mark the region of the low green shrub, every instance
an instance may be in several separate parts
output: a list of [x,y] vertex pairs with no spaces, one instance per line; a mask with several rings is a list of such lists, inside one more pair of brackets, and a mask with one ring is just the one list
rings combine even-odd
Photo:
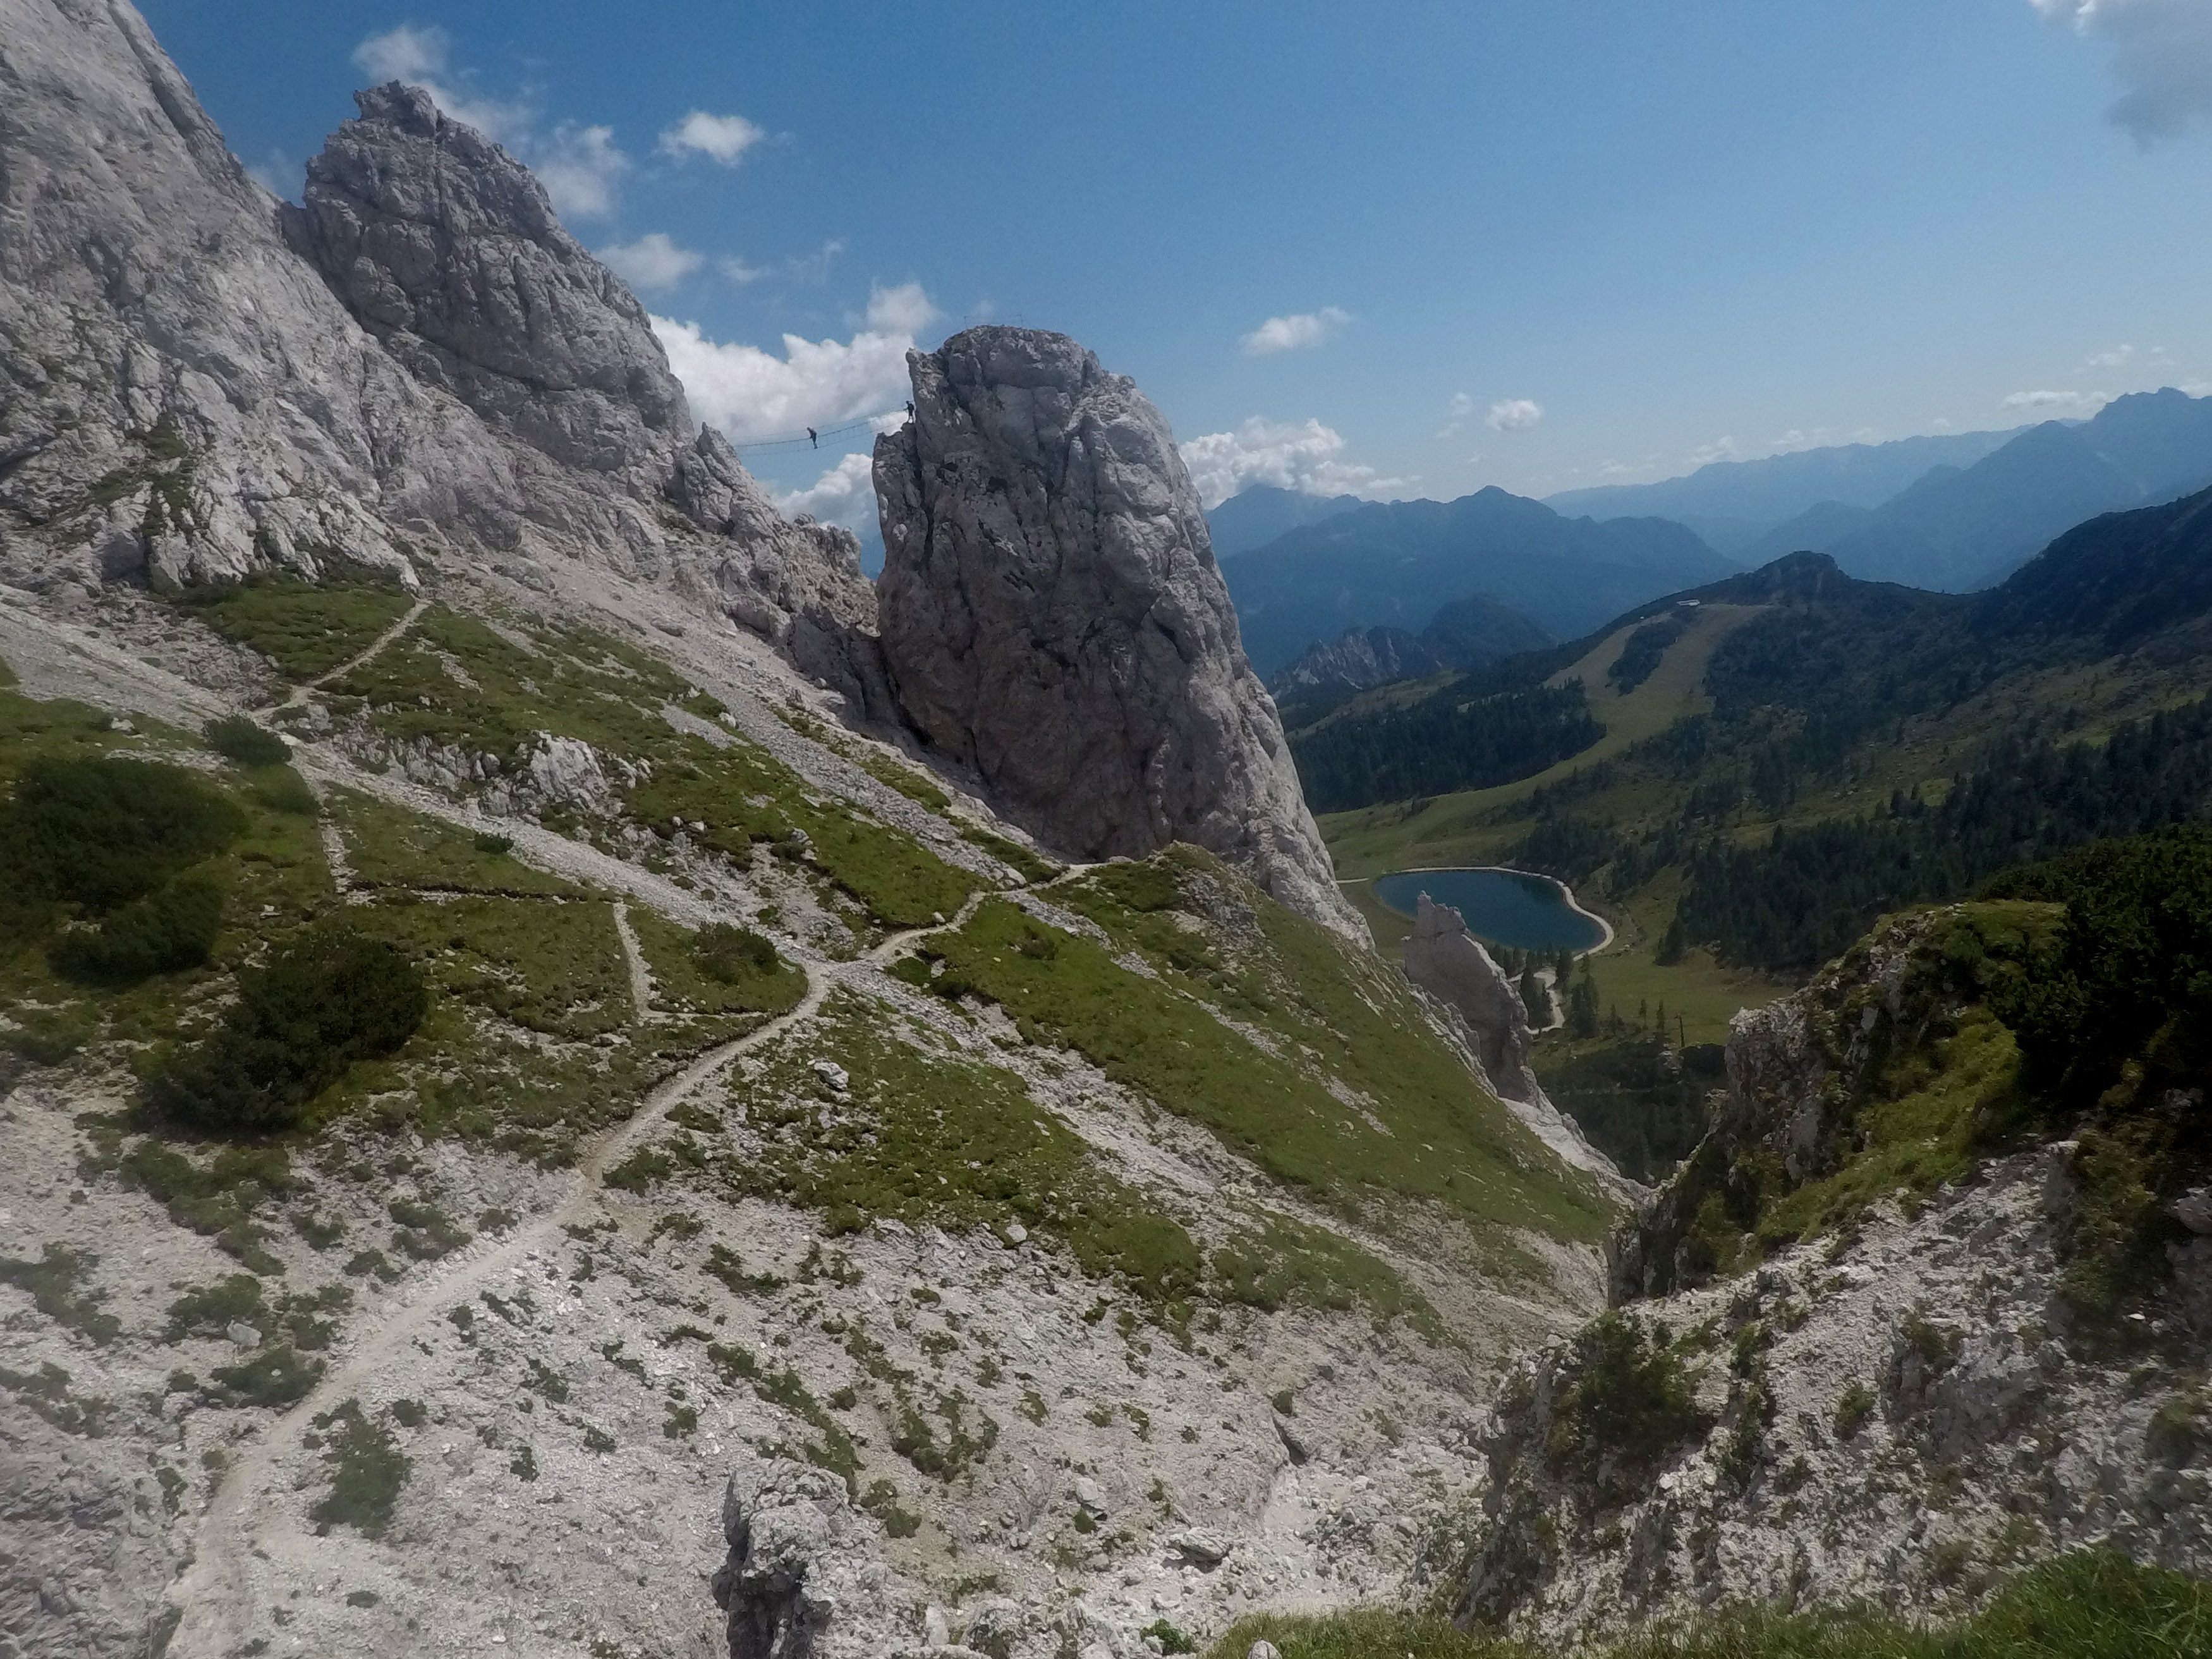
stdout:
[[295,1124],[310,1103],[358,1060],[381,1057],[398,1049],[420,1025],[429,1006],[422,978],[404,951],[337,927],[310,932],[274,955],[266,965],[239,975],[239,996],[213,1034],[161,1065],[146,1087],[147,1104],[157,1113],[220,1133],[276,1131]]
[[718,922],[702,927],[693,939],[692,951],[698,969],[708,977],[725,984],[733,984],[757,975],[770,972],[777,966],[778,954],[773,942],[757,931]]
[[94,915],[106,913],[152,891],[189,866],[227,848],[246,827],[242,811],[205,782],[183,769],[125,759],[34,757],[23,766],[11,799],[0,811],[0,884],[35,899],[78,903]]
[[369,1419],[356,1399],[349,1399],[330,1412],[318,1414],[312,1422],[322,1437],[322,1459],[332,1481],[329,1491],[309,1511],[319,1531],[326,1533],[333,1525],[349,1525],[367,1538],[380,1539],[389,1528],[411,1468],[391,1430]]
[[1707,1422],[1694,1401],[1694,1380],[1679,1357],[1666,1346],[1651,1340],[1639,1322],[1617,1312],[1607,1312],[1586,1328],[1576,1338],[1574,1377],[1555,1404],[1547,1451],[1561,1465],[1577,1470],[1606,1497],[1626,1496],[1639,1480]]
[[158,975],[203,965],[209,960],[223,913],[225,890],[220,878],[210,870],[188,870],[160,887],[112,912],[97,927],[76,929],[61,934],[47,950],[49,963],[58,975],[83,983],[112,986],[131,985]]
[[284,764],[289,758],[289,749],[282,738],[244,715],[229,715],[207,721],[202,730],[207,748],[243,766],[257,768]]
[[[1864,1611],[1783,1613],[1764,1607],[1725,1610],[1684,1625],[1666,1625],[1614,1642],[1590,1641],[1574,1649],[1575,1659],[2200,1659],[2212,1650],[2212,1586],[2178,1572],[2135,1565],[2114,1551],[2094,1549],[2063,1556],[2012,1580],[1967,1620],[1946,1626],[1911,1626]],[[1268,1639],[1285,1659],[1540,1659],[1535,1650],[1519,1644],[1460,1630],[1442,1619],[1379,1608],[1356,1608],[1323,1615],[1255,1614],[1237,1621],[1208,1650],[1207,1659],[1243,1659],[1254,1641]]]

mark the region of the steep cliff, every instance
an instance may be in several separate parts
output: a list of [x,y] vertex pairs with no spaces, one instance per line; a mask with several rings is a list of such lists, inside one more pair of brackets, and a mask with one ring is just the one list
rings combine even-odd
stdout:
[[872,619],[873,599],[846,532],[782,521],[719,435],[699,433],[635,297],[559,227],[535,178],[497,147],[398,84],[372,90],[312,167],[303,208],[285,208],[250,180],[133,10],[59,0],[6,0],[1,179],[10,228],[0,254],[0,574],[57,594],[121,580],[181,587],[278,567],[313,578],[353,565],[404,573],[427,547],[477,571],[580,567],[653,583],[728,616],[806,659],[817,638]]
[[1705,1145],[1612,1240],[1613,1313],[1521,1367],[1480,1436],[1490,1477],[1448,1586],[1465,1620],[1549,1638],[1577,1637],[1746,1600],[1792,1607],[1866,1603],[1914,1616],[1958,1612],[2025,1563],[2094,1542],[2201,1577],[2212,1568],[2212,1418],[2200,1367],[2212,1330],[2212,1213],[2182,1158],[2147,1163],[2144,1147],[2199,1146],[2202,1095],[2157,1087],[2134,1103],[2119,1089],[2091,1107],[2055,1106],[1996,1012],[2033,1008],[2063,947],[2057,905],[2008,902],[1964,906],[1887,923],[1803,992],[1737,1018],[1728,1049],[1729,1097]]
[[1335,890],[1331,864],[1305,805],[1274,707],[1245,659],[1198,501],[1165,422],[1127,377],[1105,373],[1093,355],[1065,336],[994,325],[964,331],[934,352],[909,354],[915,419],[878,441],[873,467],[887,556],[878,587],[882,648],[902,711],[927,739],[981,778],[1006,813],[1051,844],[1082,860],[1144,855],[1180,839],[1218,853],[1284,902],[1357,938],[1365,928]]

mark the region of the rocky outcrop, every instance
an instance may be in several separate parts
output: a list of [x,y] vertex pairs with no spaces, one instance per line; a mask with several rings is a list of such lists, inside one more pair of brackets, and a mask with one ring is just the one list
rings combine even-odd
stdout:
[[55,0],[0,0],[0,521],[6,532],[0,573],[28,586],[150,578],[169,585],[233,576],[274,562],[313,574],[332,556],[404,568],[391,524],[465,499],[490,510],[515,499],[513,477],[467,410],[424,393],[351,319],[273,232],[270,197],[247,178],[183,80],[131,8]]
[[1467,928],[1462,913],[1421,893],[1418,899],[1413,930],[1404,948],[1404,969],[1407,978],[1454,1012],[1463,1023],[1485,1080],[1502,1100],[1548,1103],[1530,1064],[1531,1033],[1524,1003],[1515,983]]
[[[2113,1216],[2152,1207],[2152,1194],[2088,1151],[2104,1125],[2025,1151],[1966,1158],[1980,1141],[2006,1149],[2033,1139],[2033,1118],[1998,1121],[2021,1104],[2018,1079],[1996,1068],[2013,1050],[1981,999],[2034,955],[2056,908],[1970,905],[1891,920],[1794,996],[1736,1017],[1728,1048],[1729,1097],[1703,1145],[1610,1242],[1612,1315],[1522,1364],[1480,1435],[1490,1473],[1455,1593],[1462,1620],[1544,1640],[1576,1639],[1743,1601],[1785,1607],[1867,1605],[1914,1617],[1960,1613],[2006,1571],[2092,1543],[2199,1576],[2212,1567],[2212,1408],[2203,1394],[2202,1356],[2212,1337],[2212,1239],[2191,1228],[2193,1188],[2167,1202],[2172,1226],[2137,1219],[2156,1249],[2134,1256],[2120,1286],[2082,1269],[2125,1231]],[[2199,1102],[2148,1102],[2152,1112],[2197,1111]]]
[[1572,1119],[1559,1110],[1547,1097],[1530,1064],[1531,1036],[1525,1005],[1515,984],[1468,929],[1457,908],[1437,904],[1425,892],[1419,896],[1413,932],[1403,950],[1406,978],[1428,995],[1461,1041],[1480,1079],[1522,1122],[1568,1164],[1595,1175],[1618,1195],[1644,1195],[1644,1188],[1623,1178],[1609,1158],[1589,1144]]
[[427,92],[396,82],[356,94],[361,118],[343,124],[308,165],[302,206],[280,210],[287,241],[315,265],[348,309],[420,383],[453,393],[496,429],[513,434],[563,467],[623,477],[641,496],[661,485],[673,453],[692,438],[685,399],[641,307],[619,280],[562,228],[544,189],[530,171],[471,128],[443,117]]
[[563,232],[532,175],[480,135],[440,115],[424,93],[394,84],[373,90],[313,166],[303,207],[284,208],[250,179],[131,8],[65,0],[0,0],[0,209],[9,228],[0,248],[0,578],[47,592],[132,580],[181,586],[281,565],[312,578],[347,562],[411,572],[421,547],[528,578],[526,566],[576,562],[671,588],[784,645],[810,673],[835,664],[821,641],[872,623],[874,601],[848,532],[782,520],[722,439],[697,431],[645,314],[622,283]]
[[1698,1235],[1698,1217],[1715,1199],[1732,1218],[1755,1214],[1762,1191],[1797,1185],[1832,1170],[1850,1152],[1854,1081],[1902,1041],[1911,1041],[1925,1030],[1932,1010],[1927,975],[1912,971],[1939,917],[1925,915],[1887,924],[1800,993],[1735,1016],[1726,1048],[1727,1092],[1706,1135],[1677,1172],[1608,1239],[1608,1295],[1613,1302],[1664,1295],[1706,1282],[1716,1269],[1710,1247]]
[[1553,644],[1553,636],[1527,617],[1486,594],[1475,594],[1442,607],[1419,635],[1387,625],[1351,629],[1333,641],[1314,645],[1269,682],[1275,692],[1358,690],[1399,679],[1420,677],[1447,669],[1466,669]]
[[868,1549],[860,1517],[851,1509],[842,1481],[827,1472],[786,1459],[751,1459],[732,1474],[724,1498],[723,1525],[729,1553],[711,1582],[714,1599],[724,1611],[731,1659],[811,1659],[811,1656],[888,1650],[888,1643],[869,1643],[889,1633],[882,1597],[888,1575],[877,1552]]
[[[1998,1161],[1912,1213],[1887,1200],[1869,1212],[1846,1248],[1800,1246],[1744,1277],[1625,1310],[1612,1317],[1635,1334],[1607,1366],[1589,1336],[1526,1361],[1480,1433],[1491,1476],[1467,1539],[1468,1572],[1452,1587],[1462,1621],[1548,1641],[1575,1640],[1743,1602],[1789,1609],[1863,1605],[1914,1617],[1956,1617],[2004,1573],[2063,1550],[2098,1544],[2199,1577],[2212,1570],[2212,1438],[2194,1364],[2206,1328],[2121,1352],[2067,1339],[2052,1307],[2070,1150],[2061,1144]],[[1662,1352],[1679,1370],[1688,1395],[1663,1442],[1632,1449],[1633,1468],[1610,1468],[1586,1455],[1606,1412],[1650,1423]],[[2212,1287],[2212,1260],[2179,1264],[2182,1304]]]
[[1312,646],[1273,678],[1270,688],[1279,695],[1297,691],[1356,691],[1396,680],[1425,676],[1448,665],[1420,637],[1404,629],[1386,626],[1350,629],[1333,641]]
[[902,714],[933,744],[981,778],[999,811],[1046,842],[1081,860],[1144,855],[1178,839],[1222,855],[1283,902],[1363,940],[1365,928],[1335,890],[1331,865],[1304,800],[1274,708],[1247,661],[1197,499],[1164,420],[1127,377],[1105,373],[1093,355],[1064,335],[983,326],[908,357],[916,417],[878,441],[873,468],[887,556],[878,590],[883,654]]

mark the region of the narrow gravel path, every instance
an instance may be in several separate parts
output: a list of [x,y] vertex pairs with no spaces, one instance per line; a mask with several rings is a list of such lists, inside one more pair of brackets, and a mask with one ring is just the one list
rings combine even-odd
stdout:
[[354,658],[297,686],[279,707],[296,707],[311,693],[372,660],[407,632],[428,608],[430,599],[422,597],[415,601],[407,612]]
[[808,988],[799,1004],[750,1033],[711,1048],[653,1091],[631,1116],[592,1143],[561,1200],[503,1237],[451,1255],[404,1291],[371,1328],[356,1331],[310,1392],[273,1422],[234,1461],[197,1529],[195,1559],[170,1590],[184,1615],[168,1650],[184,1659],[221,1659],[249,1637],[252,1611],[248,1562],[262,1528],[285,1518],[270,1477],[279,1457],[294,1445],[313,1417],[359,1394],[381,1365],[447,1307],[516,1266],[600,1203],[605,1174],[667,1121],[669,1112],[741,1057],[813,1018],[833,989],[861,969],[878,969],[921,939],[963,927],[991,892],[974,892],[954,917],[941,924],[894,933],[854,963],[801,962]]

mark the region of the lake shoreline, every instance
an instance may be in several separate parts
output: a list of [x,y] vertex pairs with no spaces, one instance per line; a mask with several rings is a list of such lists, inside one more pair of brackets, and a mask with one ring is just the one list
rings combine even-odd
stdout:
[[[1374,884],[1395,876],[1474,872],[1504,874],[1541,881],[1558,890],[1568,909],[1595,925],[1601,933],[1598,942],[1573,954],[1577,957],[1598,954],[1610,948],[1617,939],[1616,931],[1607,920],[1580,905],[1568,884],[1546,874],[1502,865],[1481,866],[1453,865],[1394,870],[1375,876],[1339,882],[1340,888],[1365,883],[1375,894],[1376,902],[1395,911],[1381,896]],[[1401,916],[1409,913],[1396,911]]]

